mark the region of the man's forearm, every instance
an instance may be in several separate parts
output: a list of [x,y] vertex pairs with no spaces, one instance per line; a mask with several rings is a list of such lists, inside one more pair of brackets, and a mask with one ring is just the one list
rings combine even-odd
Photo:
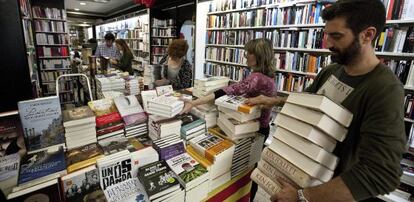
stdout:
[[326,202],[335,201],[355,201],[350,191],[344,182],[341,178],[342,177],[336,177],[328,182],[321,185],[315,187],[305,188],[304,190],[304,194],[308,201],[312,202],[316,201],[321,202],[328,201]]

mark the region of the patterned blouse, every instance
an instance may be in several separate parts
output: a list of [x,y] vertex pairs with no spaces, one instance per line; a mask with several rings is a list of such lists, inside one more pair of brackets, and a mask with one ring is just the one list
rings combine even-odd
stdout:
[[[168,79],[170,80],[170,84],[172,85],[174,90],[178,90],[188,88],[192,86],[192,81],[193,77],[192,70],[192,66],[187,59],[185,59],[182,64],[178,73],[178,76],[174,79]],[[166,55],[160,60],[159,64],[162,65],[167,65],[167,63],[168,55]],[[169,69],[165,68],[163,74],[164,75],[168,75],[168,70]]]
[[[247,97],[255,97],[260,95],[271,96],[271,97],[276,96],[277,92],[274,79],[263,74],[257,72],[253,72],[247,77],[241,81],[233,84],[222,89],[227,95],[244,95]],[[268,128],[271,116],[271,108],[263,108],[259,120],[262,128]]]

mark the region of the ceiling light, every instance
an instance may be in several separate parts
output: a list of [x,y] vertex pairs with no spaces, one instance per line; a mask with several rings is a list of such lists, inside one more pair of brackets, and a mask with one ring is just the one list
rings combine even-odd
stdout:
[[75,11],[79,11],[81,9],[77,8],[74,8]]
[[83,6],[87,4],[83,2],[80,2],[80,5],[84,5]]

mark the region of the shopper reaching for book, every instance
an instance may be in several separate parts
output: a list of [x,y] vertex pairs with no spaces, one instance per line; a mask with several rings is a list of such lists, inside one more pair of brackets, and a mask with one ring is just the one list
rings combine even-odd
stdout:
[[125,40],[121,39],[116,39],[115,42],[116,47],[121,54],[121,58],[119,60],[115,59],[111,59],[110,61],[114,66],[122,71],[127,72],[131,75],[133,75],[133,71],[132,66],[133,55]]
[[181,39],[177,39],[172,41],[168,48],[168,55],[166,55],[161,59],[159,64],[166,68],[162,68],[162,74],[163,78],[155,81],[155,85],[157,86],[172,85],[174,90],[179,90],[191,87],[192,83],[192,66],[189,61],[185,57],[188,50],[188,45],[186,40]]
[[[335,172],[334,178],[328,182],[318,186],[298,190],[289,184],[282,182],[282,190],[272,197],[276,201],[358,201],[389,193],[397,188],[400,182],[401,171],[400,163],[406,142],[404,127],[404,111],[403,106],[404,90],[401,83],[389,68],[380,62],[372,45],[384,27],[386,13],[383,3],[378,0],[341,0],[323,10],[322,17],[326,23],[325,27],[326,43],[331,52],[332,61],[336,62],[323,69],[316,77],[312,85],[305,90],[312,93],[322,94],[341,104],[353,113],[353,118],[345,140],[337,144],[334,153],[340,160]],[[279,105],[284,104],[285,98],[259,96],[248,100],[249,104]]]

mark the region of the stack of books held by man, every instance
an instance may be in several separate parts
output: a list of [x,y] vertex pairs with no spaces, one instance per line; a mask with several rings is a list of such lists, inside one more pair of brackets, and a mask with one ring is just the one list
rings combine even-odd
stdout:
[[208,196],[209,178],[208,170],[186,152],[178,155],[167,160],[166,162],[172,170],[178,177],[179,181],[184,188],[186,193],[186,201],[201,201]]
[[149,119],[148,123],[149,137],[153,140],[157,140],[171,135],[180,137],[180,133],[182,121],[180,119],[174,118],[166,118],[161,116],[155,115],[149,115],[148,119]]
[[176,117],[182,121],[182,123],[180,133],[181,134],[181,138],[185,141],[187,141],[206,132],[206,125],[204,120],[195,116],[191,114],[183,114]]
[[232,141],[235,146],[234,154],[232,158],[231,175],[231,179],[246,171],[252,168],[260,159],[260,155],[263,147],[264,141],[264,136],[258,133],[254,133],[254,136],[247,137],[234,140],[229,137],[218,127],[213,127],[208,130],[209,132],[228,140]]
[[176,97],[168,95],[164,95],[162,96],[156,97],[148,101],[148,113],[165,117],[171,118],[178,114],[183,108],[184,106],[184,102],[180,100]]
[[351,112],[323,95],[319,95],[303,93],[291,93],[288,98],[280,113],[277,116],[274,122],[277,126],[272,142],[269,147],[264,149],[257,168],[251,173],[251,178],[271,196],[280,191],[280,184],[275,179],[279,177],[291,183],[293,186],[302,188],[315,186],[329,181],[332,177],[339,160],[336,156],[332,153],[336,145],[336,141],[343,141],[347,133],[347,128],[351,123],[353,116]]
[[35,186],[44,183],[48,181],[57,179],[67,173],[66,167],[65,156],[64,151],[62,146],[57,148],[52,148],[26,155],[21,160],[19,173],[18,186],[14,187],[12,191],[11,195],[20,195]]
[[180,183],[177,176],[171,169],[164,160],[159,161],[143,166],[138,169],[138,177],[141,183],[142,183],[150,201],[185,201],[185,189],[181,188]]
[[232,159],[234,154],[235,146],[230,140],[224,139],[211,133],[207,132],[188,141],[187,150],[190,155],[194,158],[201,162],[204,167],[206,167],[210,174],[209,191],[216,187],[220,185],[227,180],[229,180],[231,176]]
[[206,124],[206,128],[209,128],[214,126],[217,125],[218,112],[217,107],[216,105],[212,104],[202,104],[204,105],[199,105],[191,109],[191,114],[192,114],[204,120]]
[[97,137],[98,141],[102,140],[106,138],[118,136],[124,136],[124,124],[122,118],[117,109],[112,99],[102,99],[100,100],[90,101],[88,104],[89,106],[94,112],[96,116],[96,129]]
[[138,101],[137,97],[133,95],[128,96],[124,96],[118,97],[114,99],[115,104],[123,120],[125,127],[125,136],[127,137],[144,135],[148,133],[147,120],[147,116],[143,109]]
[[180,154],[185,153],[185,148],[183,140],[177,135],[170,135],[170,136],[156,140],[153,141],[153,147],[158,153],[161,161],[162,160],[167,160]]
[[124,77],[125,83],[125,91],[126,95],[138,95],[140,92],[140,83],[142,83],[138,80],[143,79],[142,77],[130,76],[126,77]]
[[65,129],[65,133],[66,145],[67,149],[71,149],[74,148],[79,147],[93,143],[97,141],[96,136],[96,128],[95,115],[91,109],[87,106],[79,107],[63,111],[63,125]]
[[197,79],[194,82],[194,86],[192,92],[194,96],[198,97],[202,97],[210,94],[215,92],[215,91],[224,87],[228,86],[229,79],[228,77],[220,76],[215,76],[207,78]]

